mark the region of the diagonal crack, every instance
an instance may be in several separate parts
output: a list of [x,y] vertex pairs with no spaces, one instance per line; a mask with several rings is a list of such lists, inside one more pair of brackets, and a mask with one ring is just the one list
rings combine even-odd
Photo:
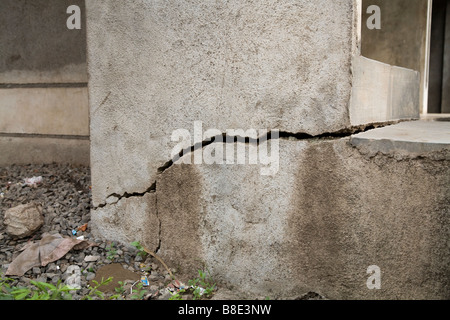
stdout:
[[272,135],[276,132],[279,139],[309,140],[318,139],[340,139],[377,128],[396,124],[401,121],[390,121],[392,122],[374,123],[365,125],[353,126],[333,132],[328,132],[316,135],[301,132],[297,133],[294,133],[286,131],[277,131],[273,130],[266,133],[257,138],[248,137],[244,137],[237,135],[233,135],[231,136],[224,133],[212,137],[203,141],[181,150],[174,158],[169,160],[156,170],[161,174],[172,166],[177,161],[182,157],[205,147],[217,141],[221,143],[235,143],[237,142],[249,144],[254,144],[258,145],[272,139]]
[[125,192],[125,193],[121,195],[116,193],[109,194],[106,198],[107,200],[111,198],[112,198],[111,201],[100,204],[93,209],[102,208],[111,204],[115,204],[124,198],[139,197],[141,197],[149,193],[155,193],[156,191],[156,180],[150,187],[143,192],[135,192],[131,193]]
[[156,187],[156,181],[155,184],[155,215],[159,225],[158,226],[158,241],[156,249],[155,247],[155,252],[157,255],[161,247],[161,238],[162,222],[160,216],[159,218],[158,204],[157,200],[158,200],[157,196]]
[[[316,135],[312,135],[307,133],[302,132],[294,133],[286,131],[279,131],[271,130],[257,138],[238,136],[240,135],[228,135],[225,133],[212,137],[183,149],[173,158],[164,163],[162,166],[157,169],[157,174],[160,175],[168,169],[178,160],[183,156],[187,155],[218,141],[221,143],[235,143],[237,142],[249,144],[254,144],[258,145],[272,139],[272,135],[276,132],[279,139],[309,140],[320,139],[324,140],[345,138],[355,134],[365,132],[380,127],[396,124],[402,121],[409,121],[407,120],[400,120],[398,121],[394,121],[379,123],[374,123],[363,125],[353,126],[332,132],[328,132]],[[111,204],[115,204],[124,198],[137,197],[141,197],[148,193],[156,193],[156,181],[154,181],[150,187],[143,192],[136,192],[130,193],[126,192],[121,195],[114,192],[106,197],[106,202],[99,205],[93,209],[101,208]]]

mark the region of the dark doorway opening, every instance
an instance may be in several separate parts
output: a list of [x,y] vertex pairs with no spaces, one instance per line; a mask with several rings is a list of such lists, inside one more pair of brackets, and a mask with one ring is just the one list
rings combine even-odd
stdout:
[[430,51],[429,87],[428,96],[428,113],[450,113],[450,0],[433,0]]

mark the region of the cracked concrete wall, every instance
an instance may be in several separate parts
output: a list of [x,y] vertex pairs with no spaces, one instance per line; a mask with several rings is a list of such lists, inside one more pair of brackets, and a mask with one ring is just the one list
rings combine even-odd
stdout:
[[[244,292],[279,297],[293,297],[312,291],[334,298],[448,297],[447,244],[440,241],[448,231],[445,201],[448,197],[448,171],[426,159],[398,161],[388,157],[366,158],[340,138],[356,130],[367,130],[368,121],[387,121],[415,115],[416,72],[408,73],[399,84],[391,82],[370,96],[368,106],[375,106],[380,92],[389,96],[388,101],[400,101],[400,105],[384,103],[385,114],[377,119],[351,118],[368,112],[366,107],[355,102],[370,85],[370,73],[365,73],[366,86],[355,86],[359,79],[351,72],[358,57],[358,0],[327,1],[287,0],[272,2],[153,1],[135,0],[124,7],[120,1],[86,0],[91,133],[91,162],[93,203],[92,228],[98,235],[126,243],[138,240],[187,274],[193,275],[205,262],[217,279]],[[192,134],[194,121],[201,121],[205,130],[213,128],[224,134],[227,129],[281,129],[279,172],[273,176],[262,176],[258,165],[180,165],[171,163],[171,153],[176,144],[170,140],[174,130],[187,129]],[[383,291],[371,291],[365,286],[367,266],[378,263],[383,271]],[[416,197],[433,185],[441,194]],[[426,268],[434,275],[428,278]]]
[[144,191],[155,180],[157,171],[169,158],[174,144],[169,140],[173,131],[180,128],[191,129],[194,121],[203,121],[205,129],[216,128],[222,131],[243,128],[270,129],[275,128],[292,132],[306,132],[313,135],[342,129],[349,125],[348,106],[351,87],[351,59],[353,48],[354,23],[353,0],[327,1],[292,0],[269,2],[166,1],[130,1],[125,7],[121,1],[88,1],[86,2],[91,132],[93,199],[95,206],[104,203],[109,195]]
[[[388,155],[367,156],[351,145],[348,138],[342,139],[280,140],[280,171],[273,177],[259,175],[259,166],[215,165],[196,165],[174,164],[158,178],[156,193],[158,200],[157,210],[161,223],[161,243],[159,254],[172,265],[177,265],[184,273],[193,274],[205,263],[215,278],[249,297],[262,296],[296,298],[308,292],[315,292],[332,299],[449,299],[450,279],[448,269],[450,254],[448,239],[450,222],[449,216],[450,152],[423,158]],[[367,277],[366,269],[371,265],[380,266],[382,273],[381,290],[369,290],[366,285]]]

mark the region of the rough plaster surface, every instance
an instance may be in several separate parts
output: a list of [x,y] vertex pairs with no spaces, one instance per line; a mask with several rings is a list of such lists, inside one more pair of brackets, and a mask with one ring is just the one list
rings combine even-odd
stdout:
[[146,245],[149,250],[157,250],[159,243],[159,223],[156,211],[156,198],[154,193],[148,193],[140,197],[135,197],[116,199],[116,201],[101,208],[97,208],[91,219],[92,226],[98,234],[108,239],[119,241],[128,245],[134,241],[138,241]]
[[[260,175],[260,165],[198,165],[174,164],[158,176],[154,191],[120,199],[111,199],[111,203],[95,210],[93,217],[94,228],[110,239],[129,243],[137,238],[183,274],[190,276],[206,264],[216,281],[229,288],[241,297],[269,296],[280,298],[295,298],[309,292],[316,292],[330,299],[448,299],[450,280],[448,271],[450,252],[447,240],[450,232],[449,208],[450,190],[450,153],[445,149],[420,157],[405,152],[400,159],[394,152],[369,156],[350,144],[350,138],[338,139],[280,140],[280,171],[272,177]],[[371,265],[380,266],[382,273],[382,289],[370,290],[366,287],[367,276],[366,269]]]
[[230,129],[266,128],[315,134],[342,129],[348,125],[348,105],[351,87],[351,61],[354,18],[352,0],[288,1],[250,2],[234,1],[217,3],[212,1],[132,1],[124,7],[121,1],[88,1],[86,2],[89,78],[89,92],[91,115],[93,196],[95,206],[102,204],[111,193],[141,192],[148,188],[148,180],[154,180],[158,168],[169,159],[173,144],[170,140],[171,133],[178,128],[192,129],[193,121],[202,121],[205,128]]
[[[297,134],[280,140],[280,170],[275,176],[262,176],[258,165],[167,165],[176,142],[171,141],[172,131],[186,128],[193,136],[194,121],[203,121],[203,133],[208,129],[278,129],[286,133],[307,133],[314,135],[346,129],[351,125],[402,118],[409,111],[417,112],[416,73],[389,66],[366,104],[356,105],[354,96],[363,99],[374,80],[364,68],[356,69],[366,85],[359,87],[352,65],[355,41],[354,1],[282,1],[261,3],[234,1],[220,4],[208,1],[134,1],[125,6],[118,1],[88,1],[86,5],[91,129],[91,157],[94,209],[92,213],[93,230],[102,236],[126,243],[138,240],[161,255],[166,262],[192,276],[205,262],[218,281],[254,296],[293,297],[312,291],[330,298],[363,298],[376,299],[399,298],[449,298],[449,276],[448,221],[449,180],[448,157],[396,157],[390,154],[368,156],[349,144],[349,139],[300,139]],[[367,290],[367,267],[374,263],[382,269],[382,290]],[[380,118],[351,120],[351,115],[366,115],[368,105],[383,113]]]
[[[181,270],[193,274],[205,262],[216,279],[250,296],[295,297],[313,291],[332,299],[419,299],[446,298],[450,297],[448,266],[450,262],[450,252],[447,241],[450,232],[449,207],[450,189],[450,174],[448,160],[413,159],[405,158],[399,161],[389,156],[378,156],[368,159],[349,144],[348,139],[330,141],[280,141],[281,172],[271,178],[259,175],[258,166],[218,165],[174,165],[165,171],[157,182],[156,190],[158,215],[161,223],[161,245],[158,253],[168,261],[181,266]],[[382,271],[382,290],[368,290],[366,269],[369,265],[378,265]]]

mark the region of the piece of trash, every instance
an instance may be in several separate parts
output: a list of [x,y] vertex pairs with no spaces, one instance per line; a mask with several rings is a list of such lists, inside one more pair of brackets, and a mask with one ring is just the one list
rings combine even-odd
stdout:
[[70,231],[72,232],[72,235],[75,235],[73,236],[77,235],[77,231],[75,230]]
[[205,291],[205,289],[199,286],[197,286],[193,289],[197,290],[198,288],[198,293],[201,297],[204,293]]
[[143,285],[144,286],[149,286],[149,282],[147,276],[141,276],[141,282]]
[[37,187],[38,184],[42,183],[43,179],[42,176],[35,177],[35,176],[31,178],[25,178],[24,181],[24,185],[26,185],[32,187]]
[[76,229],[78,231],[82,231],[82,232],[86,231],[88,224],[89,223],[86,223]]
[[79,240],[85,240],[84,236],[80,236],[75,239]]
[[175,287],[180,288],[182,286],[184,286],[184,284],[180,282],[180,281],[176,279],[176,280],[173,281],[173,283]]
[[77,250],[85,249],[92,246],[96,246],[98,244],[84,240],[79,240],[68,237],[64,237],[59,234],[52,234],[44,233],[41,240],[37,242],[27,244],[25,249],[11,262],[5,274],[6,275],[11,275],[22,276],[29,270],[37,266],[44,266],[63,257],[68,252],[72,249]]
[[1,192],[0,194],[0,198],[4,198],[4,192]]

